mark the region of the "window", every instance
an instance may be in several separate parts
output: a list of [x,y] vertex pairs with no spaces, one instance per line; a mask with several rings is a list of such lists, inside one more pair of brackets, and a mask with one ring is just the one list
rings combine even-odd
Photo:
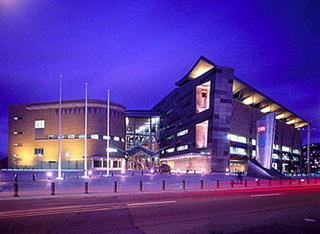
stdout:
[[285,152],[290,152],[290,148],[285,146],[282,146],[282,151]]
[[300,151],[297,149],[293,149],[293,153],[296,154],[300,154]]
[[90,138],[93,139],[98,140],[99,139],[99,135],[97,134],[91,134]]
[[208,126],[209,120],[205,121],[196,125],[196,148],[205,148],[207,147],[208,133]]
[[54,139],[54,135],[48,135],[48,139]]
[[68,138],[70,139],[74,139],[75,138],[75,134],[68,134]]
[[13,134],[16,135],[20,135],[24,133],[18,131],[14,131]]
[[177,135],[178,137],[188,134],[188,129],[185,129],[177,133]]
[[44,154],[44,149],[42,148],[36,148],[35,147],[34,152],[35,155],[39,155],[39,156]]
[[15,116],[14,115],[13,120],[18,121],[16,120],[21,120],[22,118],[22,116]]
[[84,139],[85,138],[85,134],[81,134],[80,136],[79,134],[79,139]]
[[177,151],[181,151],[186,150],[188,149],[188,145],[185,145],[177,147]]
[[243,155],[247,155],[246,152],[246,150],[242,148],[232,147],[230,147],[230,154]]
[[174,138],[174,135],[173,134],[167,137],[166,136],[166,140],[170,140]]
[[278,150],[279,150],[279,145],[275,144],[273,144],[273,149]]
[[120,141],[120,138],[116,136],[114,136],[114,141]]
[[35,123],[35,129],[41,129],[45,128],[45,120],[36,120]]
[[173,148],[168,148],[170,149],[166,149],[166,153],[172,153],[176,150]]
[[229,134],[229,140],[235,142],[246,144],[246,137],[241,136],[232,134]]
[[196,87],[196,113],[199,113],[208,109],[209,109],[210,103],[210,90],[211,82],[209,81]]
[[14,147],[22,147],[22,143],[16,143],[15,142]]

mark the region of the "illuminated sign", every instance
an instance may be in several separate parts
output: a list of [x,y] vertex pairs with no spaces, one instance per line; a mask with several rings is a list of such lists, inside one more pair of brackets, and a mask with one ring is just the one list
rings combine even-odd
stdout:
[[258,130],[258,133],[261,133],[266,132],[266,126],[259,126],[257,130]]

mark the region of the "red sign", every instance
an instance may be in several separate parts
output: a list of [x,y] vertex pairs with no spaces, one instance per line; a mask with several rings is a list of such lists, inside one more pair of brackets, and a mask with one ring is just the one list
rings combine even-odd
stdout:
[[258,130],[258,133],[261,133],[266,131],[266,126],[259,126],[257,130]]

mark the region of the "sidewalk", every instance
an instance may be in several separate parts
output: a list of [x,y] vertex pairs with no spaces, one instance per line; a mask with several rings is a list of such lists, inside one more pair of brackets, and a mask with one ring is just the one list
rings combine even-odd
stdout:
[[[317,178],[296,178],[285,180],[260,180],[250,177],[243,176],[242,182],[237,181],[237,176],[232,174],[162,174],[156,173],[152,175],[149,171],[126,171],[123,176],[120,171],[116,171],[108,176],[104,173],[98,171],[94,171],[90,178],[83,178],[83,171],[63,171],[62,175],[65,179],[61,180],[57,179],[57,171],[52,171],[53,175],[48,179],[47,171],[21,171],[23,170],[5,171],[0,171],[0,199],[17,199],[44,198],[58,196],[109,196],[130,194],[159,193],[195,191],[199,192],[204,191],[215,191],[266,188],[288,187],[301,186],[311,186],[320,184]],[[18,197],[13,196],[18,194]]]

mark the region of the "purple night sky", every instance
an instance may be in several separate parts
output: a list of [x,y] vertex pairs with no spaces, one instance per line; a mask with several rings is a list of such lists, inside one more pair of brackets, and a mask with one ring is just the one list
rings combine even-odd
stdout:
[[[234,68],[236,76],[308,121],[320,117],[320,35],[319,31],[320,17],[320,0],[273,0],[267,1],[251,0],[242,0],[156,1],[52,0],[0,0],[0,128],[0,155],[7,155],[7,136],[8,106],[12,104],[53,101],[59,101],[59,75],[63,74],[63,100],[84,99],[85,82],[88,82],[88,98],[106,99],[108,88],[111,93],[111,100],[119,103],[130,109],[149,109],[174,88],[174,84],[188,72],[201,54],[219,65]],[[320,142],[320,119],[312,123],[311,142]],[[306,138],[306,130],[302,135]]]

